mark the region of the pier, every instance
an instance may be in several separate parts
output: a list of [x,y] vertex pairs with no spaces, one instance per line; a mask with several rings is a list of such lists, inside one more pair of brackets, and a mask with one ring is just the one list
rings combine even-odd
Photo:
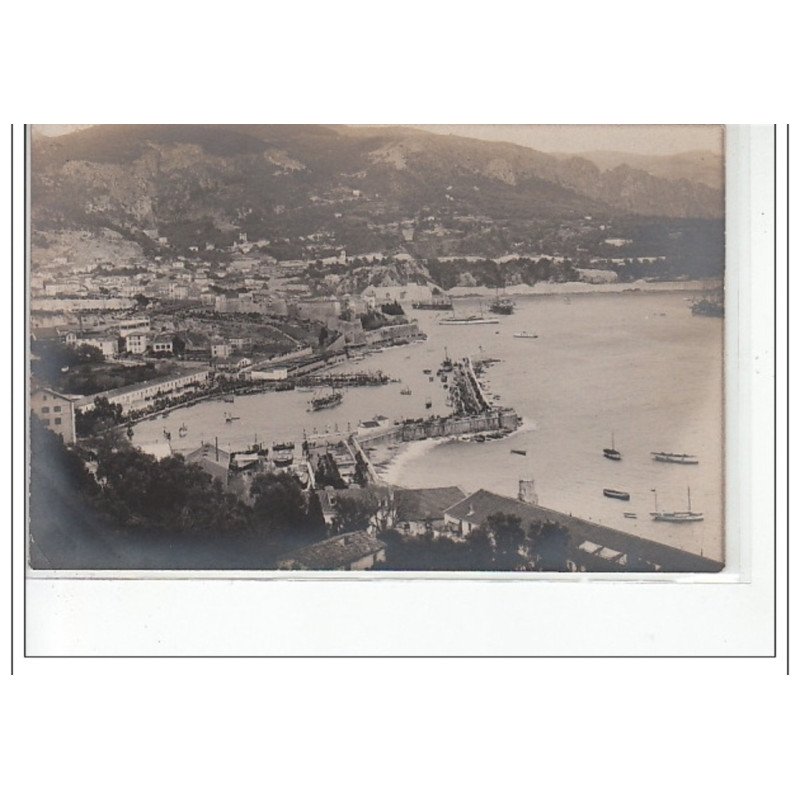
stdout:
[[322,375],[308,375],[295,380],[295,386],[315,387],[332,386],[337,388],[351,387],[380,386],[389,383],[392,379],[380,371],[369,372],[363,371],[362,372],[340,373],[330,373]]

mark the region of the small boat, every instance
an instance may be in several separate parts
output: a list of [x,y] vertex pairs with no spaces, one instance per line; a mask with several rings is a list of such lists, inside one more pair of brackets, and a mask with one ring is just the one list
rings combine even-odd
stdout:
[[432,402],[431,398],[427,398],[425,402],[425,407],[426,409],[430,409],[432,406]]
[[223,402],[228,403],[234,403],[235,399],[233,395],[226,395],[228,396],[223,396]]
[[657,494],[655,489],[653,489],[655,501],[655,511],[649,513],[654,521],[677,523],[687,523],[703,521],[704,517],[703,512],[694,512],[691,508],[691,499],[690,488],[687,486],[687,510],[667,512],[658,510]]
[[294,442],[285,442],[281,443],[273,443],[273,451],[281,451],[294,450],[295,446]]
[[521,331],[513,334],[513,338],[528,339],[537,339],[539,335],[526,331]]
[[225,417],[225,422],[228,423],[233,423],[231,422],[241,419],[239,418],[241,417],[230,414],[226,414]]
[[619,490],[613,489],[603,489],[603,495],[608,498],[617,499],[625,501],[630,501],[630,493]]
[[470,315],[470,316],[458,318],[454,317],[439,320],[438,325],[466,325],[489,324],[495,325],[500,323],[497,319],[488,318],[476,315]]
[[432,372],[432,370],[430,369],[423,369],[423,373],[427,375],[430,375]]
[[479,434],[474,437],[473,441],[477,442],[478,443],[482,443],[486,441],[486,436],[482,434]]
[[633,512],[625,512],[624,511],[623,516],[628,519],[637,519],[637,514]]
[[401,396],[402,395],[408,396],[412,394],[412,390],[408,387],[404,387],[400,392]]
[[514,303],[510,299],[502,298],[498,298],[489,307],[491,312],[503,315],[510,315],[514,313]]
[[185,423],[180,426],[179,431],[179,435],[181,438],[185,437],[188,431],[188,428]]
[[511,449],[510,452],[517,455],[525,456],[527,455],[527,451],[526,450],[516,449]]
[[695,465],[699,464],[699,460],[696,455],[682,454],[658,451],[660,452],[650,452],[654,460],[659,462]]
[[446,295],[439,299],[432,294],[429,301],[420,301],[412,302],[412,308],[415,310],[429,310],[434,311],[449,310],[453,310],[453,303]]
[[309,411],[318,411],[335,407],[340,405],[343,400],[343,393],[332,391],[330,394],[312,398],[310,405]]
[[165,412],[161,415],[163,419],[165,419],[169,417],[169,412]]
[[608,459],[618,461],[622,459],[622,455],[615,447],[614,439],[614,435],[612,431],[611,440],[611,448],[603,448],[603,455]]

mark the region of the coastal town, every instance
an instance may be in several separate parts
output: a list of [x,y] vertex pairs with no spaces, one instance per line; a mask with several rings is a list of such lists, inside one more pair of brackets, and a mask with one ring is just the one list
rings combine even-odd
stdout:
[[[114,491],[108,464],[122,452],[136,453],[137,469],[161,469],[176,461],[188,468],[186,481],[204,480],[245,518],[248,531],[275,525],[266,497],[277,487],[290,494],[312,533],[293,539],[287,525],[247,566],[252,568],[311,569],[709,572],[722,568],[715,559],[539,504],[535,479],[523,466],[504,495],[481,487],[469,492],[454,483],[413,488],[398,484],[386,468],[403,448],[422,442],[478,445],[513,440],[526,418],[491,386],[491,372],[502,359],[487,354],[499,320],[513,321],[521,297],[540,290],[578,297],[587,294],[644,295],[662,290],[665,283],[691,286],[689,309],[696,316],[721,316],[719,281],[680,273],[682,261],[619,232],[632,229],[588,214],[561,223],[559,233],[513,241],[501,255],[471,255],[462,250],[472,231],[495,224],[478,216],[444,214],[428,207],[415,216],[373,228],[388,247],[352,254],[334,226],[316,225],[291,237],[266,238],[244,220],[221,233],[140,227],[84,233],[50,228],[34,231],[29,289],[31,410],[41,444],[52,433],[77,460],[95,506],[102,508]],[[408,404],[390,410],[384,403],[360,405],[354,419],[329,416],[353,393],[369,388],[388,390]],[[336,221],[369,198],[355,189],[310,201]],[[255,397],[265,417],[290,416],[265,428],[254,423],[250,443],[238,433],[242,402]],[[60,550],[55,534],[31,529],[32,557],[40,566],[57,566]],[[147,515],[128,501],[114,525],[141,527]],[[458,331],[486,328],[486,348],[459,340]],[[213,424],[188,422],[192,409],[218,408]],[[510,335],[522,345],[539,337],[538,332],[520,328]],[[400,372],[384,365],[391,353],[404,353]],[[451,349],[438,339],[439,325],[454,332]],[[277,410],[285,397],[296,398],[291,412]],[[454,236],[463,252],[443,256]],[[423,388],[409,386],[410,364]],[[625,500],[623,491],[605,489],[606,496]],[[509,445],[511,455],[526,457],[526,449]],[[485,536],[483,552],[474,542]]]

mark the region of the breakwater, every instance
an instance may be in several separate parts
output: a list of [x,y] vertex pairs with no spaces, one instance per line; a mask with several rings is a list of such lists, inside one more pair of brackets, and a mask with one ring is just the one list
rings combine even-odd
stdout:
[[356,439],[362,444],[377,445],[389,443],[397,443],[417,441],[434,438],[442,438],[506,430],[510,432],[516,430],[522,422],[517,413],[512,408],[495,408],[483,413],[469,416],[433,417],[415,420],[406,420],[387,428],[367,433],[353,434],[352,438]]

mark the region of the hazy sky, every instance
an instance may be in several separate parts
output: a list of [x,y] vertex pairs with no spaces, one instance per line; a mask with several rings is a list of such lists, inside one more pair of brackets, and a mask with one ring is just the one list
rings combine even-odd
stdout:
[[548,152],[583,152],[601,150],[663,155],[694,150],[707,150],[721,155],[723,148],[722,126],[709,125],[471,125],[422,125],[416,126],[436,133],[466,135],[476,138],[509,142]]
[[[465,125],[415,125],[415,127],[442,134],[452,134],[490,140],[510,142],[547,152],[583,152],[597,150],[607,150],[633,153],[662,155],[694,150],[707,150],[721,155],[723,148],[722,126],[709,125]],[[90,126],[86,125],[36,125],[37,132],[47,135],[59,135]]]

